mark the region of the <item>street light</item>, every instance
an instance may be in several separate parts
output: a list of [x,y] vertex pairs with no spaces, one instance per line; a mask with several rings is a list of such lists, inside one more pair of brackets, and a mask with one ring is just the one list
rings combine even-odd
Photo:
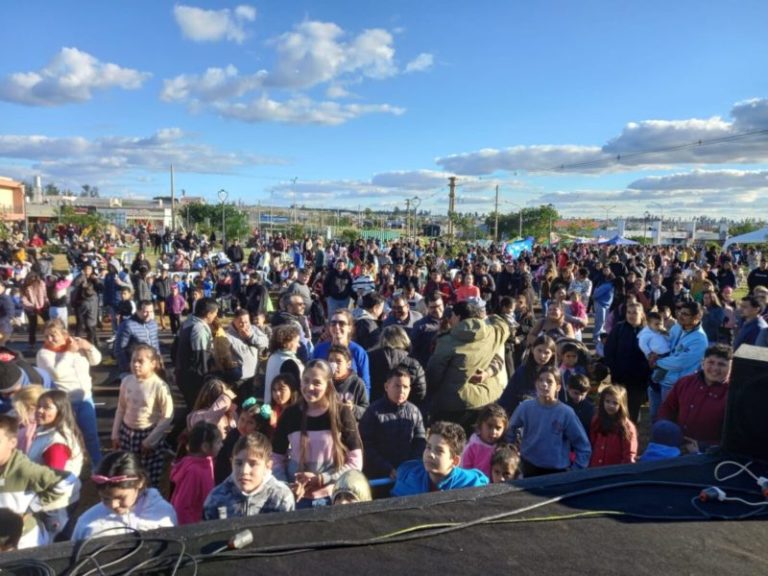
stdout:
[[518,228],[518,235],[521,239],[522,237],[523,214],[525,207],[521,205],[511,201],[505,200],[500,200],[497,202],[504,204],[508,204],[517,207],[519,211]]
[[221,188],[218,192],[218,196],[222,206],[222,249],[226,251],[226,242],[225,219],[225,203],[228,196],[228,192]]

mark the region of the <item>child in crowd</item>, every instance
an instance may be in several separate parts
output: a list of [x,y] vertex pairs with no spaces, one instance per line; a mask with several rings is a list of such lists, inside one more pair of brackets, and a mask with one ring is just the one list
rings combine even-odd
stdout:
[[313,360],[308,363],[301,380],[301,395],[297,404],[286,409],[283,413],[274,434],[273,447],[274,472],[277,478],[291,483],[299,508],[313,507],[329,504],[334,483],[345,470],[362,468],[362,447],[355,419],[351,410],[339,402],[333,384],[333,375],[330,365],[325,360]]
[[[520,444],[523,477],[531,477],[565,471],[572,468],[587,468],[591,452],[589,440],[573,410],[558,400],[561,385],[559,372],[556,368],[546,367],[539,372],[536,381],[537,398],[528,400],[520,404],[511,417],[506,439],[514,443],[517,439],[518,432],[522,431],[522,440]],[[570,453],[575,452],[575,460],[571,463]]]
[[117,451],[109,454],[103,458],[91,478],[95,484],[101,501],[83,513],[76,523],[72,539],[77,540],[128,533],[134,530],[144,531],[177,525],[176,514],[171,504],[164,500],[159,491],[149,487],[149,479],[141,464],[140,456],[131,452]]
[[74,417],[69,399],[65,391],[57,390],[50,390],[41,395],[38,400],[35,416],[37,424],[35,435],[27,453],[28,457],[34,462],[48,466],[54,469],[67,471],[79,477],[83,466],[84,456],[82,439]]
[[365,475],[357,470],[346,470],[335,484],[331,498],[333,505],[342,505],[370,501],[372,500],[371,488]]
[[556,343],[552,338],[546,335],[540,335],[535,340],[528,351],[523,363],[515,372],[498,401],[501,406],[506,410],[507,414],[511,414],[523,400],[537,396],[535,383],[538,372],[545,367],[554,367],[556,360]]
[[361,418],[369,404],[368,397],[364,381],[352,370],[352,357],[348,347],[340,345],[331,345],[328,354],[328,361],[334,371],[333,382],[341,404],[350,407],[357,421]]
[[588,368],[588,357],[583,347],[576,342],[566,341],[559,346],[560,366],[559,365],[562,387],[559,399],[563,402],[567,402],[568,397],[567,392],[571,377],[578,375],[583,375],[587,374]]
[[428,432],[427,444],[422,459],[404,462],[398,469],[395,485],[392,491],[392,496],[402,496],[462,488],[488,485],[488,478],[480,471],[476,469],[469,470],[459,467],[462,452],[466,443],[466,436],[462,427],[455,423],[438,421],[431,426]]
[[162,451],[165,435],[171,426],[173,415],[173,401],[169,387],[161,376],[163,372],[162,358],[156,350],[147,344],[138,344],[134,349],[131,362],[131,373],[124,378],[120,385],[118,404],[113,423],[111,436],[113,448],[117,450],[124,450],[141,456],[142,464],[149,478],[150,486],[158,486],[165,466],[165,459]]
[[124,320],[134,315],[138,309],[133,299],[133,289],[129,286],[122,286],[120,289],[119,300],[116,307],[117,321],[118,325]]
[[490,479],[492,483],[502,483],[517,479],[521,477],[521,461],[519,451],[514,445],[506,443],[500,443],[495,447],[491,460],[491,475]]
[[407,401],[411,387],[411,374],[406,366],[396,366],[389,374],[384,384],[385,396],[372,403],[365,412],[359,423],[359,429],[364,449],[364,472],[371,478],[388,477],[395,480],[398,466],[405,461],[420,458],[424,451],[426,440],[422,414],[415,405]]
[[642,462],[649,462],[675,458],[679,457],[682,453],[681,448],[684,439],[682,430],[679,425],[673,422],[665,420],[659,420],[652,426],[650,440],[644,452],[637,461]]
[[568,398],[566,404],[572,408],[576,414],[586,434],[589,434],[590,428],[594,417],[595,407],[593,403],[588,397],[591,387],[588,377],[582,374],[577,374],[571,377],[567,393]]
[[484,473],[486,477],[491,478],[491,461],[495,449],[503,439],[508,423],[508,416],[502,407],[494,403],[486,406],[480,410],[476,424],[476,431],[472,435],[462,453],[460,465],[466,469],[477,469]]
[[179,525],[189,524],[201,521],[203,517],[203,506],[207,497],[214,487],[214,459],[222,447],[222,437],[219,428],[210,422],[200,421],[191,428],[187,440],[187,455],[174,463],[170,473],[170,479],[174,486],[171,502],[176,512]]
[[297,402],[299,394],[299,385],[295,375],[288,373],[280,373],[272,380],[271,387],[271,403],[272,413],[270,421],[270,438],[272,431],[276,426],[284,410]]
[[261,404],[253,396],[243,401],[237,422],[237,427],[229,432],[223,440],[223,445],[216,458],[215,467],[215,480],[217,485],[223,482],[232,472],[231,463],[235,444],[240,438],[256,432],[267,435],[271,434],[273,429],[271,425],[272,409],[268,404]]
[[[0,482],[0,500],[6,508],[23,517],[23,530],[17,548],[28,548],[48,544],[57,531],[63,528],[66,522],[66,508],[68,501],[79,488],[79,481],[74,476],[33,462],[24,454],[17,449],[18,421],[12,416],[3,413],[0,417],[0,466],[2,482]],[[48,525],[53,528],[53,534],[49,532],[41,518],[45,514],[50,514],[50,519],[59,518]]]
[[622,386],[611,385],[604,388],[600,394],[597,414],[591,423],[590,434],[592,449],[590,467],[594,467],[618,464],[629,464],[635,462],[638,448],[637,430],[628,416],[627,397],[626,389]]
[[232,473],[224,482],[214,488],[206,498],[203,509],[203,518],[207,520],[250,516],[262,513],[292,511],[295,507],[294,496],[286,484],[277,480],[272,474],[272,451],[269,439],[261,433],[255,432],[240,438],[234,446],[232,462]]
[[225,382],[217,378],[209,378],[202,386],[192,410],[186,417],[187,430],[191,430],[198,422],[208,422],[218,427],[221,438],[226,438],[231,431],[237,427],[237,406],[234,401],[236,394]]
[[671,307],[667,305],[659,306],[659,312],[664,330],[668,333],[677,322],[672,313]]
[[180,327],[181,321],[181,316],[187,309],[187,303],[178,283],[173,283],[171,286],[171,291],[166,301],[166,309],[169,315],[170,327],[173,335],[176,335]]
[[586,306],[581,300],[581,295],[578,291],[572,290],[569,294],[569,299],[565,303],[565,319],[572,325],[574,332],[574,338],[579,341],[582,341],[582,331],[588,324],[588,319]]
[[[647,325],[637,334],[638,345],[647,359],[652,353],[658,358],[667,356],[670,352],[669,336],[662,323],[662,318],[660,314],[656,312],[649,312],[646,316]],[[655,367],[651,376],[651,380],[656,383],[660,383],[664,378],[667,372],[664,368]]]
[[32,384],[23,387],[13,394],[13,409],[18,419],[19,425],[18,441],[17,448],[24,453],[27,453],[34,437],[37,425],[36,414],[38,398],[46,391],[43,387],[39,385]]

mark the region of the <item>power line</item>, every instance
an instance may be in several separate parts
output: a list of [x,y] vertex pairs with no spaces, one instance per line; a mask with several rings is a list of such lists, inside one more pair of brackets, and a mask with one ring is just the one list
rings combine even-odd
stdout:
[[625,160],[650,155],[662,153],[679,151],[718,144],[734,142],[755,136],[768,135],[768,129],[760,129],[727,136],[709,139],[702,139],[692,142],[670,146],[644,150],[635,152],[629,152],[625,154],[620,153],[615,156],[609,157],[605,157],[590,161],[586,161],[567,164],[562,164],[552,168],[551,171],[563,171],[578,168],[594,167],[615,162],[619,163]]

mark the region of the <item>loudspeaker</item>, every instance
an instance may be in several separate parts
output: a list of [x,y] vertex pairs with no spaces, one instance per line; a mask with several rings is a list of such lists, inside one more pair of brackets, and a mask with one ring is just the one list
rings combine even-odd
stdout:
[[735,353],[728,394],[722,447],[726,452],[736,455],[768,461],[768,348],[745,345],[740,346]]

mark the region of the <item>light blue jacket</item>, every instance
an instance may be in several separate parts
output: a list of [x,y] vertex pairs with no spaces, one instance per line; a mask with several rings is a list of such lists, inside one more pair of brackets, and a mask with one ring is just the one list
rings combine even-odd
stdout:
[[593,294],[593,300],[596,305],[607,308],[611,305],[614,295],[614,289],[611,281],[606,281],[595,287]]
[[680,325],[676,324],[670,331],[669,337],[670,347],[670,355],[658,360],[656,366],[668,371],[661,384],[662,387],[670,388],[681,378],[695,372],[699,369],[708,345],[708,339],[700,323],[690,331],[684,331]]
[[[405,496],[426,493],[430,492],[430,478],[421,460],[411,460],[403,463],[398,467],[395,485],[391,493],[392,496]],[[462,488],[484,486],[488,484],[488,478],[480,471],[476,469],[464,469],[457,466],[436,486],[438,491],[442,491]]]

